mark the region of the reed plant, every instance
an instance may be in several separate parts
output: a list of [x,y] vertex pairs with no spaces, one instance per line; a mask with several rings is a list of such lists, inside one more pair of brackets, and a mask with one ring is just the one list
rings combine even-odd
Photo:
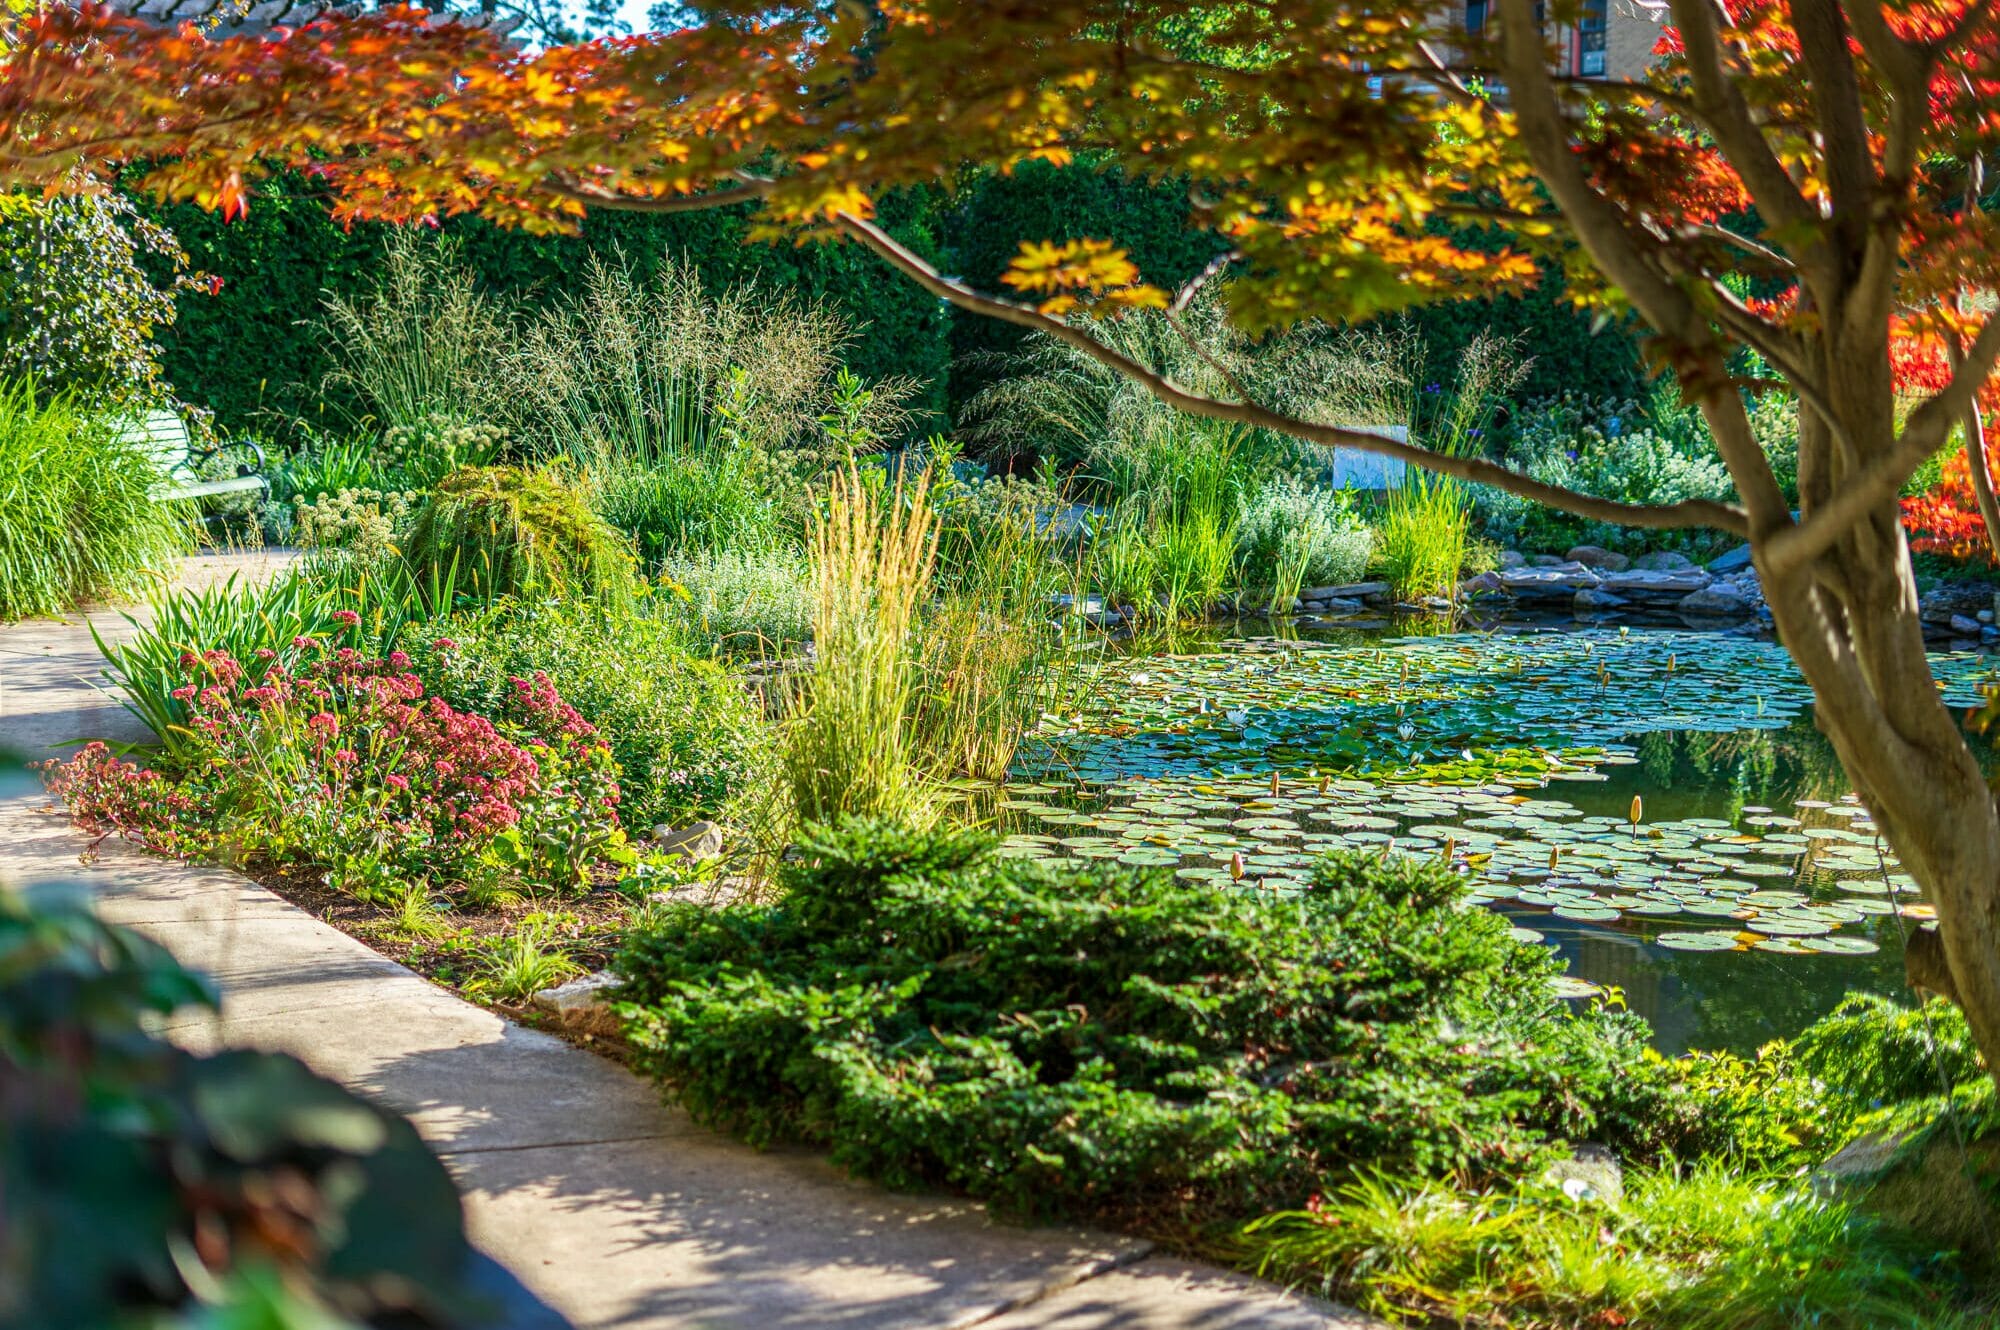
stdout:
[[1234,585],[1240,503],[1236,467],[1246,435],[1230,426],[1183,417],[1157,419],[1136,434],[1130,445],[1107,456],[1106,482],[1121,496],[1094,547],[1096,583],[1114,603],[1170,620],[1203,615]]
[[1030,501],[1003,500],[995,511],[946,531],[950,573],[916,633],[917,686],[909,719],[919,767],[940,782],[958,778],[995,783],[1005,777],[1023,735],[1046,712],[1058,708],[1071,675],[1059,666],[1065,638],[1052,610],[1059,595],[1080,590],[1079,564],[1062,556],[1059,545],[1038,529],[1038,513]]
[[1467,487],[1453,478],[1413,469],[1383,504],[1376,530],[1376,555],[1380,568],[1399,598],[1409,601],[1432,597],[1455,599],[1458,580],[1471,547],[1472,499]]
[[88,412],[67,393],[38,403],[34,382],[22,379],[0,384],[0,621],[59,613],[92,596],[136,591],[146,573],[163,567],[194,546],[193,510],[189,505],[155,498],[164,477],[146,447],[120,431],[114,420]]
[[875,479],[851,467],[832,476],[822,506],[808,527],[815,652],[810,678],[790,704],[782,757],[797,817],[808,822],[831,822],[846,814],[859,814],[922,823],[934,818],[936,807],[921,767],[922,754],[910,721],[917,684],[912,652],[921,612],[933,584],[938,533],[928,471],[911,482]]

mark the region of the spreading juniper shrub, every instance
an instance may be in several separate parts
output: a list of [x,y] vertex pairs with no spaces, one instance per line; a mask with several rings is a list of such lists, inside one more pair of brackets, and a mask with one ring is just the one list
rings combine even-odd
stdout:
[[917,833],[856,819],[805,835],[779,904],[670,913],[656,931],[632,937],[618,964],[638,1060],[701,1119],[763,1143],[786,1139],[828,1146],[839,1164],[890,1184],[952,1186],[1020,1215],[1098,1216],[1161,1224],[1245,1217],[1305,1199],[1355,1164],[1511,1176],[1534,1166],[1553,1140],[1590,1136],[1630,1147],[1673,1097],[1666,1070],[1643,1056],[1644,1024],[1625,1014],[1567,1011],[1550,994],[1551,958],[1514,940],[1500,916],[1465,906],[1449,871],[1398,856],[1327,858],[1301,897],[1215,891],[1159,874],[1049,867],[997,857],[990,837],[953,831]]

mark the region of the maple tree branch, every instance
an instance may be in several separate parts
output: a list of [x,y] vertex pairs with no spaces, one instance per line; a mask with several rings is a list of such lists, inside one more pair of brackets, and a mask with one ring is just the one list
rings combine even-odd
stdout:
[[[1812,92],[1831,207],[1830,223],[1848,251],[1859,256],[1869,227],[1869,210],[1877,179],[1858,75],[1848,37],[1849,28],[1839,0],[1790,0],[1789,11]],[[1891,117],[1906,109],[1907,98],[1897,98]]]
[[1213,259],[1197,274],[1179,289],[1170,305],[1170,312],[1177,315],[1187,309],[1207,285],[1224,271],[1229,265],[1242,257],[1238,251],[1229,250]]
[[944,274],[870,221],[842,212],[833,216],[840,228],[928,292],[962,309],[1046,334],[1073,347],[1149,391],[1160,401],[1190,414],[1267,429],[1328,446],[1347,447],[1393,458],[1423,469],[1490,486],[1594,520],[1655,529],[1714,528],[1744,536],[1749,528],[1743,511],[1731,504],[1697,499],[1659,506],[1602,499],[1536,480],[1482,458],[1453,455],[1350,428],[1322,424],[1278,412],[1251,401],[1229,402],[1186,390],[1159,373],[1108,346],[1080,328],[1026,303],[986,295]]
[[1875,507],[1893,497],[1910,475],[1942,446],[1952,425],[1967,415],[1975,404],[1977,394],[2000,358],[2000,315],[1994,316],[1980,329],[1946,387],[1911,412],[1895,445],[1842,485],[1840,491],[1799,523],[1771,537],[1762,564],[1774,579],[1796,572],[1829,548]]
[[1983,411],[1975,399],[1965,421],[1965,449],[1972,489],[1987,537],[1987,543],[1996,561],[2000,563],[2000,499],[1996,499],[1991,471],[1987,453]]
[[1712,0],[1672,0],[1671,9],[1682,34],[1694,96],[1702,120],[1742,179],[1761,209],[1786,228],[1816,226],[1820,218],[1767,141],[1725,64]]
[[1695,312],[1687,296],[1651,269],[1619,211],[1592,187],[1570,148],[1572,137],[1549,78],[1541,26],[1535,16],[1533,0],[1500,0],[1502,48],[1512,110],[1519,135],[1545,187],[1598,267],[1661,332],[1671,335],[1694,332]]
[[749,181],[703,194],[652,196],[626,194],[552,176],[541,183],[543,191],[578,203],[651,214],[666,214],[698,211],[758,201],[769,192],[770,182]]
[[1790,257],[1755,240],[1743,236],[1717,224],[1705,223],[1682,224],[1678,229],[1688,233],[1710,237],[1765,261],[1787,273],[1797,273],[1797,264]]

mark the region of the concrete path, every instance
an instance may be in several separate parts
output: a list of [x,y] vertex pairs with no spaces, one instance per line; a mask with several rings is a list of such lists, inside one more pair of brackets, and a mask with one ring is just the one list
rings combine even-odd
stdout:
[[[224,994],[221,1015],[177,1020],[169,1032],[188,1047],[249,1046],[295,1053],[319,1070],[410,1116],[459,1181],[473,1239],[579,1327],[801,1327],[1050,1327],[1059,1330],[1370,1330],[1377,1322],[1240,1276],[1155,1254],[1145,1241],[1077,1229],[1009,1227],[963,1201],[891,1193],[848,1179],[807,1151],[756,1151],[698,1127],[620,1065],[464,1002],[233,872],[172,864],[112,842],[81,863],[89,843],[40,795],[0,800],[0,878],[15,884],[68,881],[91,893],[105,918],[137,928],[215,978]],[[140,726],[93,686],[99,661],[82,621],[0,627],[0,747],[39,760],[53,744],[89,737],[141,739]],[[195,565],[196,576],[225,574],[243,555]]]

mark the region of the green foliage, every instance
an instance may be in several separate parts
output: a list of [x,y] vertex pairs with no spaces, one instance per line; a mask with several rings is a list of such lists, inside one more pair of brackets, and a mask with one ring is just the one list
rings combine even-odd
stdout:
[[148,1032],[145,1022],[216,1004],[214,992],[155,945],[47,892],[30,898],[0,892],[0,1146],[0,1272],[0,1316],[19,1326],[249,1326],[311,1330],[390,1319],[414,1327],[490,1324],[498,1310],[468,1285],[472,1260],[452,1182],[409,1124],[285,1057],[239,1050],[199,1058]]
[[1555,964],[1542,949],[1516,944],[1499,915],[1462,907],[1460,883],[1442,868],[1398,856],[1326,859],[1304,894],[1287,899],[1105,869],[1069,871],[999,858],[987,837],[857,822],[804,834],[777,905],[678,910],[660,929],[633,938],[617,963],[639,1060],[701,1118],[762,1142],[793,1139],[828,1145],[839,1163],[897,1186],[949,1184],[1018,1214],[1118,1217],[1143,1224],[1244,1218],[1306,1200],[1329,1175],[1368,1162],[1427,1171],[1466,1167],[1512,1174],[1540,1157],[1549,1138],[1591,1134],[1628,1145],[1645,1133],[1667,1078],[1639,1057],[1644,1026],[1622,1014],[1565,1012],[1548,988]]
[[412,519],[404,556],[420,577],[455,570],[458,585],[477,598],[490,601],[504,597],[594,600],[614,607],[630,602],[634,588],[632,556],[619,535],[598,518],[570,480],[551,471],[512,467],[464,468],[441,481]]
[[1354,510],[1348,495],[1283,474],[1270,476],[1242,499],[1237,541],[1245,584],[1270,589],[1278,602],[1289,603],[1301,587],[1356,582],[1364,576],[1375,543],[1372,531]]
[[[93,402],[152,404],[164,394],[154,338],[175,320],[174,286],[195,289],[183,281],[188,259],[166,230],[140,217],[129,201],[117,195],[78,193],[49,198],[0,195],[0,377],[31,377],[43,392],[72,392]],[[141,262],[142,255],[164,274],[165,285],[157,285]]]
[[516,1004],[528,1001],[536,993],[560,984],[582,971],[561,949],[548,917],[537,914],[529,916],[485,952],[477,964],[478,973],[467,986],[474,992],[489,994],[501,1001]]
[[813,604],[808,568],[801,552],[782,548],[763,553],[741,550],[693,554],[669,559],[662,570],[668,589],[658,596],[657,614],[681,624],[684,638],[721,654],[763,659],[780,657],[797,650],[809,637]]
[[1390,493],[1380,513],[1375,532],[1375,560],[1397,596],[1406,602],[1432,597],[1455,598],[1457,582],[1471,552],[1472,501],[1466,486],[1451,478],[1411,469],[1402,484]]
[[[334,348],[296,331],[301,314],[319,307],[324,295],[360,301],[382,282],[391,227],[358,222],[350,230],[331,220],[324,189],[300,176],[285,173],[263,182],[248,214],[230,223],[194,205],[161,205],[142,199],[140,209],[171,227],[200,268],[224,279],[217,296],[182,297],[178,324],[161,334],[162,363],[185,397],[212,407],[226,432],[270,428],[278,418],[323,421],[319,390],[334,362]],[[546,302],[584,290],[591,258],[626,261],[643,280],[671,261],[692,265],[712,292],[753,282],[823,300],[859,333],[846,360],[865,379],[907,376],[925,387],[919,411],[941,410],[949,360],[947,311],[858,247],[748,244],[749,209],[663,216],[593,211],[577,237],[536,237],[465,217],[444,223],[480,293]],[[937,258],[933,196],[921,190],[884,199],[880,213],[894,235]],[[349,388],[335,383],[324,409],[334,420],[379,414]]]
[[463,709],[492,715],[513,695],[513,680],[542,673],[610,745],[621,770],[621,817],[641,830],[661,821],[681,824],[695,816],[726,818],[740,801],[772,781],[770,741],[753,698],[715,663],[689,656],[673,622],[644,615],[607,615],[585,605],[526,606],[509,606],[437,620],[405,636],[414,667],[436,694]]
[[313,434],[295,451],[274,462],[267,475],[270,501],[278,505],[301,499],[313,500],[345,490],[369,489],[383,491],[398,489],[400,479],[387,458],[372,444],[357,440],[340,440]]
[[1850,1330],[1953,1325],[1948,1259],[1843,1201],[1816,1195],[1809,1179],[1738,1172],[1707,1164],[1687,1172],[1640,1170],[1627,1173],[1622,1196],[1570,1198],[1552,1184],[1483,1189],[1374,1172],[1339,1185],[1308,1208],[1270,1215],[1245,1227],[1237,1254],[1272,1276],[1313,1283],[1382,1316],[1516,1330],[1585,1326],[1670,1326],[1678,1330],[1744,1330],[1749,1327]]
[[608,523],[634,540],[644,565],[654,570],[687,558],[699,559],[737,551],[748,559],[797,533],[796,512],[803,504],[804,490],[765,453],[747,445],[717,444],[697,456],[646,462],[620,460],[607,463],[596,471],[596,508]]
[[[1508,449],[1508,462],[1533,478],[1596,496],[1635,503],[1666,504],[1693,498],[1728,499],[1734,488],[1700,421],[1663,391],[1656,391],[1645,407],[1634,400],[1612,401],[1571,394],[1527,404],[1516,423]],[[1487,533],[1497,540],[1529,550],[1561,552],[1580,542],[1633,551],[1658,546],[1668,540],[1660,533],[1591,522],[1496,491],[1480,489],[1477,501]],[[1783,450],[1782,406],[1768,402],[1757,412],[1774,450]],[[1693,554],[1710,553],[1717,537],[1698,533],[1678,539]],[[1795,457],[1795,424],[1790,443]]]
[[146,446],[123,435],[113,419],[89,413],[68,393],[40,402],[30,380],[0,383],[0,620],[60,613],[81,600],[106,593],[135,591],[144,573],[162,567],[192,547],[192,515],[186,504],[155,501],[153,494],[164,478]]

